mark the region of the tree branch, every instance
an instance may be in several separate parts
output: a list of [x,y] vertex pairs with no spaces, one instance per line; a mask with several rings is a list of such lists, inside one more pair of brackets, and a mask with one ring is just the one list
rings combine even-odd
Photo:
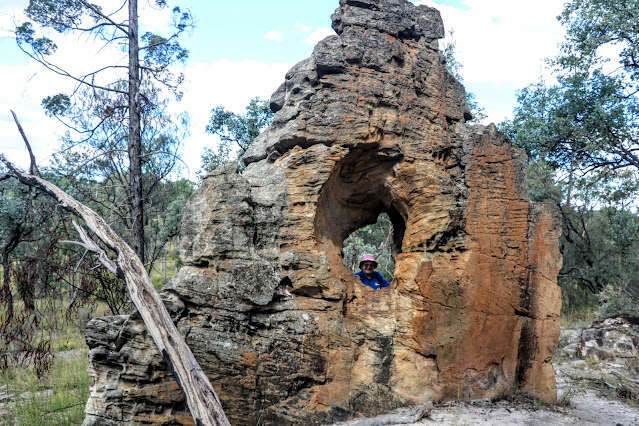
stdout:
[[209,425],[230,425],[225,415],[220,402],[208,378],[204,373],[180,334],[151,282],[142,262],[128,245],[113,231],[99,215],[67,194],[55,185],[37,176],[25,174],[19,170],[0,153],[0,159],[9,170],[10,174],[24,184],[39,189],[54,198],[65,209],[82,218],[90,230],[105,244],[117,253],[117,263],[125,278],[130,298],[140,314],[150,334],[185,395],[189,407],[196,424]]
[[98,9],[93,5],[89,3],[84,0],[79,0],[80,3],[95,14],[108,22],[113,25],[120,30],[125,34],[128,35],[128,26],[126,25],[120,24],[112,20],[109,16],[105,15]]
[[101,264],[108,270],[119,278],[125,279],[123,272],[118,267],[116,263],[109,258],[104,250],[91,239],[83,228],[78,225],[75,221],[71,222],[78,233],[82,242],[72,241],[62,241],[60,242],[80,245],[88,251],[96,254]]
[[106,91],[116,93],[125,94],[129,93],[126,91],[114,89],[108,87],[97,85],[83,80],[87,77],[92,74],[88,74],[83,77],[77,77],[63,70],[54,64],[48,61],[38,54],[32,53],[24,49],[20,43],[18,43],[18,46],[23,52],[46,68],[55,73],[62,76],[67,77],[75,81],[80,85],[84,85]]
[[13,116],[15,122],[22,137],[30,156],[30,174],[34,175],[41,176],[36,164],[35,158],[30,145],[22,127],[14,111],[10,110]]

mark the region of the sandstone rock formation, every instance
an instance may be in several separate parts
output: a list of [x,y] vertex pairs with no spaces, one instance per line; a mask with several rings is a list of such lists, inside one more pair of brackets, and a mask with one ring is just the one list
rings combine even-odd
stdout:
[[[401,406],[441,400],[495,397],[522,390],[549,402],[556,398],[555,377],[550,361],[559,337],[560,291],[555,281],[562,260],[558,250],[559,218],[552,208],[527,201],[525,155],[492,126],[471,126],[463,86],[447,72],[437,42],[445,34],[438,10],[401,0],[342,0],[332,19],[336,34],[318,43],[311,57],[293,66],[271,100],[275,121],[258,139],[245,157],[249,167],[240,175],[232,164],[217,170],[197,189],[183,215],[180,254],[186,265],[165,287],[163,296],[189,346],[214,385],[232,424],[324,424],[358,414],[373,416]],[[87,329],[93,385],[85,424],[190,424],[177,386],[136,316],[93,319]],[[380,213],[387,212],[395,228],[396,281],[388,288],[376,291],[362,285],[342,264],[342,242],[352,231],[375,220]]]

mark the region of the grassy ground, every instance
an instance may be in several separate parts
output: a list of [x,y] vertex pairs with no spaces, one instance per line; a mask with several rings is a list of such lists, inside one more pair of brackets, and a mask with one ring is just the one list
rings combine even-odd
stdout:
[[583,329],[588,327],[595,321],[599,319],[599,313],[596,307],[585,307],[576,311],[568,311],[570,312],[562,311],[560,319],[560,324],[562,329],[570,328],[571,329]]
[[84,341],[80,328],[70,326],[53,336],[51,348],[56,348],[54,362],[50,370],[39,379],[32,367],[10,366],[6,369],[0,371],[0,425],[80,425],[84,418],[84,408],[89,395],[90,378],[87,372],[88,364],[88,349]]
[[[150,272],[150,278],[153,285],[156,290],[160,291],[163,285],[174,276],[181,265],[177,259],[177,253],[172,253],[166,258],[166,262],[164,265],[161,258],[155,263],[153,268]],[[165,274],[164,268],[166,268],[166,272]]]
[[[84,418],[84,408],[89,395],[89,387],[92,381],[88,374],[88,348],[84,340],[84,327],[90,317],[108,315],[109,311],[106,304],[100,303],[90,311],[82,310],[77,319],[70,323],[65,322],[66,303],[59,302],[40,308],[47,313],[42,316],[43,321],[55,323],[53,336],[45,332],[39,339],[49,340],[51,350],[55,355],[53,364],[48,372],[38,378],[32,366],[11,365],[5,369],[0,369],[0,425],[22,425],[26,426],[45,425],[80,425]],[[150,274],[154,287],[158,290],[175,274],[180,265],[175,250],[170,250],[165,263],[160,259]],[[16,310],[21,309],[19,299],[16,303]]]

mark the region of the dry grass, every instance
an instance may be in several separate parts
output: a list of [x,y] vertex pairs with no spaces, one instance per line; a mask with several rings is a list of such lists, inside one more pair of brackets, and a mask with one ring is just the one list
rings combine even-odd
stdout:
[[599,315],[598,309],[594,308],[586,308],[581,310],[572,312],[562,312],[560,320],[560,325],[562,329],[583,329],[588,327],[595,321],[599,319],[598,315]]
[[57,322],[55,330],[51,332],[40,332],[36,340],[48,340],[55,359],[49,370],[39,378],[32,365],[10,365],[5,369],[0,371],[0,425],[56,425],[80,425],[84,418],[84,408],[89,395],[90,378],[88,374],[88,352],[83,333],[86,322],[92,314],[101,314],[108,310],[106,306],[98,305],[94,310],[80,312],[79,318],[71,322],[65,322],[65,303],[59,303],[55,312],[48,310],[45,316],[48,320]]
[[4,425],[68,425],[81,424],[84,418],[84,407],[89,394],[90,378],[87,373],[88,363],[88,350],[80,328],[69,325],[51,336],[51,346],[55,353],[54,363],[44,376],[37,377],[33,367],[13,365],[0,372],[0,423]]
[[38,378],[32,368],[24,367],[10,367],[0,374],[0,397],[3,401],[0,405],[0,423],[8,425],[68,425],[81,424],[84,418],[84,408],[88,397],[91,380],[87,373],[88,362],[87,349],[74,351],[64,356],[58,354],[51,369],[45,376]]

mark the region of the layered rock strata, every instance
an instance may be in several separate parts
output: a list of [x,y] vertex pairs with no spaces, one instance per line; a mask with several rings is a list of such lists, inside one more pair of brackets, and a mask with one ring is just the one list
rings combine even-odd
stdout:
[[[186,265],[164,288],[163,298],[199,363],[210,378],[232,424],[325,424],[355,415],[375,416],[398,407],[433,401],[497,397],[523,391],[549,402],[556,399],[555,375],[550,361],[559,337],[560,291],[555,281],[562,260],[558,249],[559,219],[554,210],[526,199],[525,155],[492,126],[467,125],[469,114],[462,85],[448,73],[437,45],[445,31],[438,11],[402,0],[342,0],[332,19],[336,34],[318,43],[311,57],[293,66],[272,98],[273,124],[259,137],[245,157],[248,167],[240,175],[232,164],[208,175],[183,212],[180,256]],[[140,319],[135,316],[99,318],[89,322],[90,372],[94,379],[85,424],[189,424],[190,420],[178,387],[146,333]],[[393,221],[396,265],[395,280],[389,288],[376,291],[362,285],[342,264],[342,241],[353,231],[374,221],[384,211]]]

